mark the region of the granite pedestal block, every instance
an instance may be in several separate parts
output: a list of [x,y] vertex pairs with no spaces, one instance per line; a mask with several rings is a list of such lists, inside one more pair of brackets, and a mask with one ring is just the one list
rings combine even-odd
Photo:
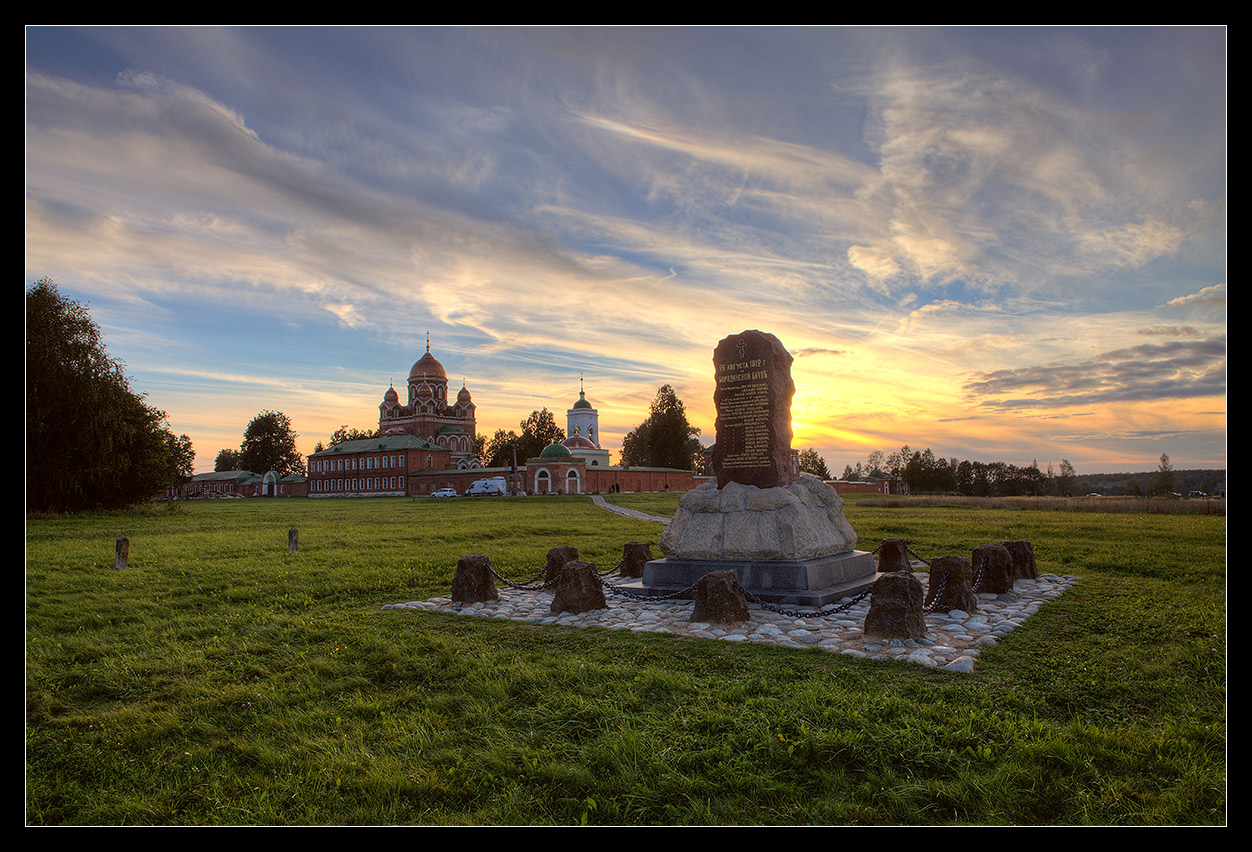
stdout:
[[[877,576],[875,555],[862,551],[847,552],[803,561],[735,560],[695,560],[668,557],[647,562],[642,581],[623,585],[624,589],[651,595],[669,595],[692,586],[707,572],[732,569],[748,593],[766,602],[792,605],[820,606],[838,601],[842,597],[855,595],[870,588]],[[683,597],[694,597],[693,590]]]

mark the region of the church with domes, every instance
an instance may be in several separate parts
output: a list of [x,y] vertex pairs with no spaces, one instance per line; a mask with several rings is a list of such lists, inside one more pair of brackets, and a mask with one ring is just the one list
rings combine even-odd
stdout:
[[404,399],[391,382],[379,407],[379,428],[377,437],[348,441],[321,450],[309,456],[307,489],[310,497],[336,497],[429,496],[446,488],[463,495],[477,479],[511,479],[519,491],[530,494],[590,494],[626,491],[686,491],[696,486],[692,471],[663,468],[625,468],[610,465],[610,450],[601,447],[598,413],[580,386],[579,397],[567,411],[567,438],[544,449],[538,457],[518,460],[518,467],[485,468],[477,455],[476,408],[465,382],[452,399],[447,372],[430,351],[429,335],[425,353],[414,363],[407,378]]
[[425,353],[411,368],[407,383],[407,401],[402,404],[393,383],[387,390],[379,407],[379,432],[382,437],[412,435],[450,452],[453,466],[461,469],[480,466],[475,451],[476,425],[475,407],[470,393],[464,383],[453,401],[448,398],[449,381],[444,366],[431,354],[428,338]]

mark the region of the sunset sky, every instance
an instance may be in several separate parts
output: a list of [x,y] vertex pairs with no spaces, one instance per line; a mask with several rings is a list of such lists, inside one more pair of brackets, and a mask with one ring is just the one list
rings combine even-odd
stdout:
[[939,456],[1021,464],[1071,461],[1079,474],[1152,469],[1165,452],[1177,468],[1226,467],[1227,32],[1222,28],[604,28],[204,28],[27,28],[25,285],[48,276],[65,295],[86,303],[138,389],[195,443],[197,472],[211,470],[218,449],[238,446],[246,423],[263,408],[290,415],[305,454],[342,424],[373,429],[389,381],[400,387],[426,346],[474,396],[480,435],[511,428],[544,405],[564,420],[583,380],[613,459],[663,383],[674,385],[706,444],[714,440],[712,349],[722,337],[753,327],[776,334],[795,357],[794,446],[817,448],[836,475],[874,450],[931,449]]

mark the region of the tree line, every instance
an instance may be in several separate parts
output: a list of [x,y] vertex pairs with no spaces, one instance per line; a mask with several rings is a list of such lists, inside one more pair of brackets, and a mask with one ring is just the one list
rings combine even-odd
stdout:
[[164,487],[177,485],[191,478],[195,453],[188,435],[175,435],[169,427],[166,413],[146,403],[144,394],[132,390],[123,362],[108,355],[101,330],[84,305],[61,295],[53,282],[45,277],[25,292],[26,376],[26,496],[27,510],[63,513],[95,508],[116,508],[155,497]]
[[[845,466],[841,479],[851,481],[887,476],[905,480],[911,493],[953,493],[968,496],[1060,496],[1097,491],[1102,494],[1172,494],[1178,486],[1169,456],[1162,454],[1156,471],[1139,475],[1118,475],[1123,480],[1135,479],[1131,486],[1119,488],[1115,485],[1093,486],[1091,478],[1079,476],[1070,462],[1063,458],[1055,468],[1051,462],[1042,470],[1036,461],[1026,467],[1000,461],[986,462],[936,456],[930,448],[918,452],[906,445],[896,452],[872,451],[864,462]],[[1207,471],[1206,482],[1213,478],[1213,471]]]
[[1223,469],[1174,469],[1171,462],[1169,468],[1164,470],[1159,466],[1155,471],[1083,474],[1076,476],[1074,492],[1083,494],[1093,492],[1108,496],[1146,496],[1160,494],[1179,494],[1184,496],[1194,492],[1199,492],[1212,496],[1225,492],[1227,487],[1227,471]]
[[1018,496],[1069,493],[1073,488],[1075,472],[1071,463],[1063,458],[1056,469],[1049,463],[1045,473],[1036,462],[1028,466],[1019,466],[1000,461],[984,462],[937,456],[930,448],[918,452],[905,445],[899,450],[888,453],[876,450],[870,453],[865,462],[845,466],[841,479],[849,481],[886,477],[904,479],[912,493],[953,493],[969,496]]

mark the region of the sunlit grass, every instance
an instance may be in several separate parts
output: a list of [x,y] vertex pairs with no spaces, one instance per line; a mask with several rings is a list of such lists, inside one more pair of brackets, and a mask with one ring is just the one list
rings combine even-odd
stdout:
[[[510,500],[251,500],[193,504],[183,510],[27,521],[27,821],[36,824],[671,824],[1220,823],[1225,821],[1225,523],[1222,517],[871,506],[850,499],[847,512],[867,549],[883,537],[902,536],[927,557],[1007,538],[1032,539],[1042,570],[1083,576],[1081,583],[979,659],[979,672],[963,677],[901,663],[869,663],[835,655],[614,631],[565,629],[380,608],[384,604],[446,595],[458,556],[485,552],[506,576],[529,577],[542,566],[547,547],[569,543],[603,567],[617,563],[626,540],[657,540],[662,527],[596,510],[585,497]],[[678,495],[617,495],[614,501],[655,514],[672,513]],[[116,536],[130,536],[132,569],[111,571]],[[287,528],[299,528],[301,551],[287,554]]]

